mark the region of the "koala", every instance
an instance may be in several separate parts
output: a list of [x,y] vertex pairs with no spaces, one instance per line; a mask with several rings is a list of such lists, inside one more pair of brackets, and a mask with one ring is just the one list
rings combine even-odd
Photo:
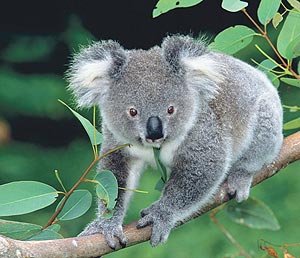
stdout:
[[[248,198],[253,175],[264,166],[271,163],[279,153],[282,143],[282,107],[277,91],[264,73],[236,58],[210,50],[204,40],[196,40],[188,36],[175,35],[164,38],[161,45],[145,50],[126,50],[116,42],[111,40],[96,42],[85,48],[75,55],[68,72],[69,88],[75,97],[79,107],[99,106],[101,111],[103,140],[101,151],[103,153],[116,146],[127,143],[131,146],[117,151],[100,161],[99,170],[107,169],[113,172],[120,187],[132,189],[136,188],[145,165],[155,166],[153,148],[160,148],[160,160],[167,169],[169,178],[164,186],[161,197],[149,207],[141,211],[141,217],[137,224],[137,228],[152,225],[151,246],[166,242],[171,231],[178,222],[185,220],[211,200],[221,183],[228,180],[228,193],[240,202]],[[109,246],[115,250],[117,240],[121,246],[126,246],[126,239],[121,226],[133,191],[119,190],[113,218],[105,219],[102,215],[105,210],[103,203],[99,201],[97,218],[87,226],[80,236],[103,233]]]

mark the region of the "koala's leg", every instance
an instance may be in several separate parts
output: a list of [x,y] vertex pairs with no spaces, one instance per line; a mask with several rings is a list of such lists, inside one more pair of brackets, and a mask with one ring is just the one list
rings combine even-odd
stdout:
[[252,138],[250,145],[243,155],[231,168],[228,175],[228,193],[231,195],[235,195],[235,199],[240,202],[248,198],[253,177],[263,166],[271,163],[275,159],[279,152],[282,145],[283,136],[282,135],[282,129],[281,112],[280,108],[274,110],[274,104],[269,102],[265,99],[259,103],[261,103],[258,109],[258,114],[255,122],[256,126]]
[[184,154],[180,153],[178,158],[175,163],[171,173],[169,181],[165,185],[163,193],[160,199],[149,207],[145,209],[141,212],[142,217],[137,224],[137,229],[152,224],[152,233],[150,243],[153,246],[166,242],[171,230],[175,227],[177,222],[187,219],[190,216],[197,210],[203,206],[208,202],[224,179],[226,174],[226,157],[222,150],[218,149],[218,145],[208,146],[203,146],[201,151],[198,145],[196,153],[189,149]]
[[[132,194],[132,191],[119,190],[116,205],[114,211],[113,217],[109,219],[105,219],[102,214],[105,210],[105,206],[103,204],[99,199],[98,204],[98,215],[96,219],[88,225],[85,229],[79,236],[82,236],[100,233],[104,235],[109,246],[113,249],[115,249],[116,245],[115,237],[117,237],[122,247],[126,245],[126,238],[123,232],[122,225],[126,212],[129,201]],[[143,161],[137,160],[131,160],[124,152],[124,150],[120,150],[111,154],[102,160],[99,167],[99,171],[104,170],[109,170],[113,172],[117,179],[119,187],[133,189],[135,188],[139,179],[142,170],[144,165]],[[109,148],[102,147],[103,151],[101,152],[103,153]]]

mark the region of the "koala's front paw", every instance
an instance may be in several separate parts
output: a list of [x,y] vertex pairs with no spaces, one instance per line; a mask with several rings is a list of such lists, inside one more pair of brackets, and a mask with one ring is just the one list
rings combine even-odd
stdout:
[[231,173],[233,174],[229,174],[227,181],[228,187],[228,193],[231,195],[235,195],[235,198],[237,202],[241,202],[247,199],[248,199],[253,176],[249,174],[243,173]]
[[164,212],[159,209],[158,205],[153,205],[141,211],[142,218],[138,221],[137,226],[138,229],[150,225],[152,225],[152,232],[151,236],[150,243],[153,247],[157,246],[160,243],[164,243],[166,242],[171,231],[174,226],[172,222],[171,217],[168,213]]
[[106,240],[109,247],[113,249],[116,249],[116,242],[115,237],[118,239],[121,246],[124,247],[126,246],[126,237],[123,231],[122,225],[118,225],[114,223],[110,223],[110,221],[103,221],[95,220],[86,227],[84,231],[79,234],[78,236],[86,236],[94,234],[103,234]]

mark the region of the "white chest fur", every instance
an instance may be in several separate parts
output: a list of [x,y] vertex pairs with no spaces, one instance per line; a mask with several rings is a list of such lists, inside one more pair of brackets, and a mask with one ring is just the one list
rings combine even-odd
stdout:
[[[170,141],[172,142],[167,142],[162,144],[160,152],[160,160],[165,166],[170,168],[172,165],[176,151],[180,145],[181,141]],[[156,164],[154,158],[153,148],[151,147],[133,145],[128,149],[130,154],[131,155],[137,158],[142,160],[155,168]]]

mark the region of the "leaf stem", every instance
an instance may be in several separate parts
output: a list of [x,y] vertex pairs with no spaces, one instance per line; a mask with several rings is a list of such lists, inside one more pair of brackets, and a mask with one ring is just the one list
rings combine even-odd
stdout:
[[79,184],[85,180],[85,178],[97,162],[107,156],[116,151],[128,146],[130,146],[130,144],[124,144],[122,145],[121,145],[111,149],[105,153],[99,156],[95,157],[95,158],[85,171],[80,178],[73,186],[68,192],[66,192],[65,196],[62,201],[60,206],[58,208],[53,214],[50,218],[49,220],[43,228],[42,227],[43,230],[52,225],[56,218],[63,208],[66,202],[70,196],[79,185]]
[[65,194],[66,192],[67,194],[67,192],[66,188],[65,188],[63,183],[59,175],[59,172],[56,168],[54,172],[55,172],[55,175],[59,183],[63,189]]
[[284,71],[288,70],[287,69],[283,67],[283,66],[279,64],[272,58],[266,53],[256,44],[255,45],[255,46],[259,51],[260,52],[267,58],[279,67]]
[[210,218],[213,223],[217,226],[226,237],[227,238],[228,238],[231,243],[236,246],[236,247],[240,252],[240,253],[243,257],[250,258],[252,257],[245,251],[245,250],[235,239],[225,228],[216,218],[216,214],[223,209],[224,205],[222,205],[215,209],[210,213]]
[[118,189],[126,191],[130,191],[138,193],[148,194],[150,192],[141,190],[134,189],[124,188],[122,187],[118,187]]

